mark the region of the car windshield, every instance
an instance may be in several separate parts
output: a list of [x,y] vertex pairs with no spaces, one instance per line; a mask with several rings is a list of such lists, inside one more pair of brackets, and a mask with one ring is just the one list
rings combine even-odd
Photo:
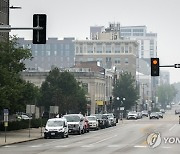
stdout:
[[90,121],[95,121],[96,119],[96,117],[88,117],[86,118]]
[[100,114],[94,114],[91,116],[96,116],[98,118],[96,119],[101,119],[102,117],[102,115]]
[[64,122],[65,121],[48,121],[47,124],[48,127],[56,127],[63,126]]
[[73,116],[69,115],[67,115],[63,116],[67,119],[67,122],[79,122],[80,121],[80,117],[79,116],[71,115]]

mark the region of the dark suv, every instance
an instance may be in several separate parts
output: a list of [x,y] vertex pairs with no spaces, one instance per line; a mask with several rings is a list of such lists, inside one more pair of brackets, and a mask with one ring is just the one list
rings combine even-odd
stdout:
[[104,119],[102,114],[93,114],[90,116],[96,116],[97,120],[98,120],[98,124],[99,128],[102,128],[100,129],[105,128],[106,128],[106,119],[105,117]]

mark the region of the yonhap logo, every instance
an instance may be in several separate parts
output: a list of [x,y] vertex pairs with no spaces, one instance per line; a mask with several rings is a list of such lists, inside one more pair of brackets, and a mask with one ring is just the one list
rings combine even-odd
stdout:
[[158,147],[161,143],[162,139],[161,140],[161,136],[159,132],[155,132],[150,134],[149,134],[146,140],[148,145],[150,146],[148,147],[154,148]]

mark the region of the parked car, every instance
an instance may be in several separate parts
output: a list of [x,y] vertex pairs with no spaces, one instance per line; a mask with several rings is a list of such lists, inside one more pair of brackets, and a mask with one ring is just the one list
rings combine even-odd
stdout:
[[180,109],[176,109],[175,112],[175,114],[180,114]]
[[88,122],[89,120],[89,125],[90,129],[98,130],[99,126],[98,128],[98,121],[96,116],[87,116]]
[[69,114],[62,116],[67,119],[67,121],[69,129],[69,133],[75,133],[79,134],[79,135],[84,133],[85,131],[84,132],[85,124],[85,120],[83,115],[81,114]]
[[161,112],[156,112],[159,116],[159,118],[163,118],[163,113]]
[[19,115],[18,114],[17,119],[24,120],[29,120],[33,118],[31,117],[30,117],[27,115],[22,114],[24,115]]
[[165,113],[165,109],[160,109],[160,112]]
[[137,112],[133,111],[131,111],[127,114],[127,118],[128,120],[131,119],[138,119],[138,117]]
[[105,128],[112,126],[111,125],[110,121],[107,115],[102,115],[102,119],[104,120]]
[[142,117],[143,116],[149,117],[147,116],[149,115],[147,110],[144,110],[140,113],[142,113]]
[[141,112],[137,112],[137,118],[140,119],[142,118],[142,113]]
[[157,112],[152,112],[149,117],[149,119],[159,119],[159,114],[155,113]]
[[56,137],[60,137],[65,138],[63,137],[68,137],[68,127],[67,120],[64,118],[51,118],[53,119],[49,119],[46,124],[44,133],[44,137],[45,139],[47,138]]
[[99,128],[106,128],[106,119],[102,117],[104,116],[101,114],[93,114],[90,116],[96,116],[97,120],[98,120],[98,124]]
[[107,115],[107,116],[109,120],[110,126],[116,126],[116,118],[113,113],[107,113],[102,115]]

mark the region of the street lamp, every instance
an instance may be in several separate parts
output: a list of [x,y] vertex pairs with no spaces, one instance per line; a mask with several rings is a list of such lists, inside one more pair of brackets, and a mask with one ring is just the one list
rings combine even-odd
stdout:
[[[124,107],[120,107],[123,105],[123,101],[127,100],[123,97],[121,97],[121,103],[118,108],[118,109],[120,113],[119,112],[120,116],[119,114],[121,121],[123,118],[123,113]],[[117,99],[118,102],[120,99],[120,97],[115,98]]]
[[[127,100],[124,97],[122,98],[120,106],[123,105],[123,101]],[[120,100],[120,97],[118,97],[116,98],[118,102]],[[124,100],[122,101],[122,100]]]

